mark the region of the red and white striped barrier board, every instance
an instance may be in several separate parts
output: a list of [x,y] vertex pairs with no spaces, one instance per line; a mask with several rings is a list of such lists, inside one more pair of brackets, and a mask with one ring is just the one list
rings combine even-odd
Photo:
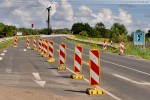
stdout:
[[30,37],[28,35],[26,43],[27,48],[30,48]]
[[60,65],[64,65],[66,62],[66,45],[63,43],[62,42],[59,46],[59,61]]
[[124,54],[124,42],[121,42],[120,45],[120,54]]
[[74,72],[78,74],[79,72],[80,74],[82,67],[81,69],[82,63],[82,53],[83,49],[82,46],[75,46],[75,50],[74,59]]
[[48,54],[49,60],[46,61],[50,62],[54,62],[56,60],[53,58],[54,54],[54,42],[53,41],[49,41],[48,44]]
[[44,41],[45,40],[41,39],[41,55],[45,54],[44,53]]
[[44,38],[43,43],[43,53],[46,54],[46,40]]
[[36,49],[36,37],[33,37],[33,48]]
[[48,56],[50,59],[53,58],[54,50],[54,42],[53,41],[49,41],[48,46],[49,46],[48,49],[49,47],[48,51],[49,49]]
[[44,40],[44,56],[46,57],[48,49],[48,41],[46,40]]
[[14,42],[14,47],[17,47],[18,40],[18,36],[16,34]]
[[99,51],[94,49],[95,50],[90,50],[89,54],[89,58],[90,72],[90,84],[95,87],[99,85],[100,83],[100,56]]
[[43,39],[39,39],[38,44],[39,53],[41,51],[41,47],[42,43],[41,44],[42,40]]
[[103,50],[106,51],[107,47],[107,43],[106,39],[104,39]]

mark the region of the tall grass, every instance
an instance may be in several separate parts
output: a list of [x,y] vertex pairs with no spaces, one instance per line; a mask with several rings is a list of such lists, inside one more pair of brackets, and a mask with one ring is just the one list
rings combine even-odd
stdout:
[[125,54],[128,55],[132,55],[146,59],[149,59],[150,61],[150,49],[149,48],[145,48],[141,46],[135,46],[131,44],[127,44],[126,46],[125,44]]

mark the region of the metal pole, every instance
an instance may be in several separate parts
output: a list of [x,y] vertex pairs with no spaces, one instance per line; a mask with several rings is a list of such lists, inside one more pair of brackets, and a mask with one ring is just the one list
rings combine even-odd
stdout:
[[51,6],[47,8],[48,12],[48,23],[47,21],[48,25],[48,34],[51,35],[50,28],[51,30],[50,18],[50,14]]

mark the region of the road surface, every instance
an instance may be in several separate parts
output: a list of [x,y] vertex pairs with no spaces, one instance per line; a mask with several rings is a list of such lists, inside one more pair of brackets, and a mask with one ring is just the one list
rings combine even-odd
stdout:
[[[19,98],[25,97],[23,100],[49,100],[53,99],[56,100],[60,99],[67,100],[73,99],[74,100],[84,100],[82,99],[91,100],[149,100],[150,90],[150,61],[144,60],[140,60],[136,58],[121,56],[104,52],[101,52],[101,82],[100,87],[104,89],[105,93],[100,96],[90,96],[85,93],[86,89],[91,87],[88,81],[89,79],[89,66],[85,63],[82,70],[81,74],[85,75],[86,80],[74,80],[69,77],[72,74],[73,66],[74,47],[76,44],[70,42],[61,37],[49,37],[48,40],[52,39],[55,43],[54,49],[55,47],[54,57],[57,61],[54,63],[50,63],[46,62],[48,58],[44,58],[36,51],[25,48],[25,41],[19,42],[18,48],[14,48],[10,46],[0,52],[0,80],[1,78],[0,85],[0,91],[5,91],[7,94],[0,92],[0,99],[3,98],[3,100],[21,100]],[[58,52],[58,45],[62,42],[66,43],[67,49],[67,56],[66,65],[69,69],[62,71],[56,70],[59,65]],[[90,48],[84,46],[83,51],[83,61],[88,63],[88,53]],[[10,96],[4,96],[9,95]]]

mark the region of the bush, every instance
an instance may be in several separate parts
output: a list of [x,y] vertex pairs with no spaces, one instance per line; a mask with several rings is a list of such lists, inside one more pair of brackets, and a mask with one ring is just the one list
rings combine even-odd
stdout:
[[89,36],[86,31],[83,31],[79,33],[79,35],[87,37]]
[[125,34],[119,35],[113,34],[113,36],[112,41],[118,43],[122,42],[126,42],[127,40],[127,35]]

